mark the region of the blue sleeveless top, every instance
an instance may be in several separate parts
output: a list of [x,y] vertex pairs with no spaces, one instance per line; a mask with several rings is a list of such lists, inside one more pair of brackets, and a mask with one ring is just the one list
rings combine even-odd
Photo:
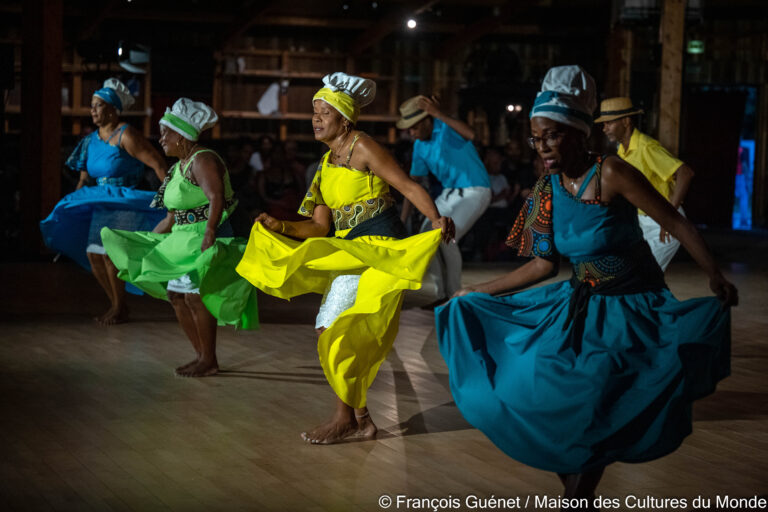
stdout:
[[639,243],[643,239],[637,216],[637,209],[621,196],[617,198],[609,204],[601,203],[599,191],[595,200],[586,200],[580,199],[589,183],[596,174],[600,164],[596,163],[590,170],[578,193],[573,195],[563,187],[560,175],[552,176],[552,195],[554,244],[557,250],[575,264],[607,256]]
[[[120,145],[122,136],[128,125],[124,125],[113,133],[106,141],[101,140],[97,130],[82,139],[64,165],[75,171],[85,171],[92,177],[96,179],[98,185],[108,185],[134,187],[140,182],[144,172],[144,164],[130,155]],[[117,145],[109,143],[117,135]]]
[[[574,266],[574,283],[584,282],[593,287],[601,285],[603,291],[610,280],[614,288],[619,285],[624,293],[628,289],[658,288],[663,286],[663,275],[654,260],[640,229],[635,207],[622,197],[618,197],[607,205],[600,200],[600,171],[602,163],[601,157],[589,171],[578,193],[574,195],[564,188],[559,175],[546,175],[539,180],[515,222],[507,240],[507,245],[515,247],[520,256],[536,256],[552,260],[558,260],[560,255],[565,255]],[[584,201],[581,197],[594,176],[597,187],[596,199]]]

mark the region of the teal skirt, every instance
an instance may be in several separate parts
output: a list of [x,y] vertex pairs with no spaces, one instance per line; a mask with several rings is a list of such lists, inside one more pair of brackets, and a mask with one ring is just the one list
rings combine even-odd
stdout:
[[456,298],[436,310],[437,335],[441,352],[448,366],[451,391],[463,416],[509,456],[535,468],[562,473],[576,473],[599,468],[616,461],[641,462],[661,457],[675,450],[692,430],[691,402],[713,392],[718,381],[730,374],[730,311],[722,311],[716,297],[678,301],[667,289],[621,295],[590,295],[578,349],[574,351],[567,314],[573,286],[566,281],[502,297],[476,293]]

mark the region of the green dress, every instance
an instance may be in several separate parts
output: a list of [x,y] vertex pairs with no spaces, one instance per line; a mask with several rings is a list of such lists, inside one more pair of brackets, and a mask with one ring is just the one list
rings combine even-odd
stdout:
[[[154,297],[167,299],[167,282],[187,275],[199,288],[202,301],[220,325],[232,325],[244,329],[258,329],[257,290],[234,270],[243,255],[247,241],[241,238],[217,237],[215,243],[204,252],[200,251],[209,214],[209,202],[201,188],[187,174],[191,163],[197,154],[208,150],[202,150],[195,153],[182,171],[179,161],[172,167],[154,202],[174,214],[175,222],[170,233],[136,232],[104,228],[101,233],[105,250],[118,270],[118,277],[134,285]],[[225,167],[224,182],[225,205],[219,227],[225,223],[236,207],[228,173]]]

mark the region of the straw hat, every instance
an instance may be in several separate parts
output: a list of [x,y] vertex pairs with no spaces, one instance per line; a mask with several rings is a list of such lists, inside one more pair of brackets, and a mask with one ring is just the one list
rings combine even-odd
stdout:
[[411,98],[402,103],[399,108],[401,118],[396,123],[396,127],[399,129],[407,129],[414,125],[429,115],[427,112],[418,107],[418,103],[420,99],[426,99],[425,96],[420,95]]
[[645,112],[642,110],[634,107],[631,99],[627,97],[614,97],[601,101],[599,116],[594,122],[597,123],[601,123],[611,121],[632,115],[641,114]]

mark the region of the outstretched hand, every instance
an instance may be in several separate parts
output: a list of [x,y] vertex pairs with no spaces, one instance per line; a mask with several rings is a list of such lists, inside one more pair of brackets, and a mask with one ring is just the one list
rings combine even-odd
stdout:
[[432,229],[441,229],[441,235],[442,241],[447,243],[451,242],[455,242],[455,226],[453,220],[449,217],[443,216],[432,222]]
[[723,309],[729,307],[738,305],[738,291],[736,287],[722,276],[722,274],[718,274],[710,279],[710,288],[715,294],[721,302]]
[[271,216],[266,213],[261,213],[254,221],[254,223],[258,222],[268,229],[279,233],[283,233],[284,227],[283,221],[281,221]]

